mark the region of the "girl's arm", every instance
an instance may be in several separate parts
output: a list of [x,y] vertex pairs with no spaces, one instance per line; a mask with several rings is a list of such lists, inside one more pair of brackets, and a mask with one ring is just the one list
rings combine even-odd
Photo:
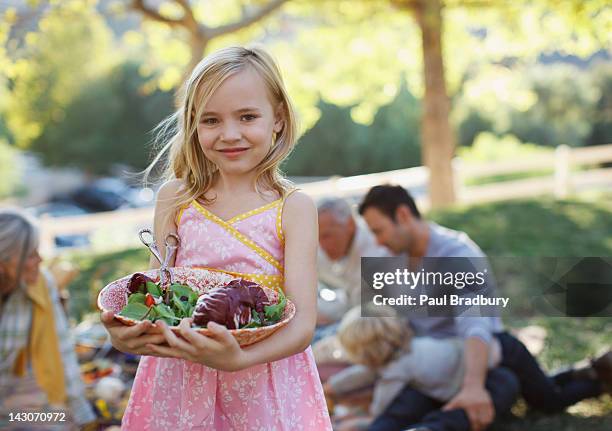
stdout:
[[343,396],[348,394],[373,385],[377,378],[377,373],[370,368],[363,365],[352,365],[334,374],[327,380],[325,385],[334,396]]
[[[162,258],[165,258],[166,249],[165,248],[165,238],[170,233],[177,234],[176,217],[176,211],[175,204],[177,196],[182,191],[183,181],[176,179],[165,183],[159,188],[154,215],[153,230],[157,246]],[[151,254],[149,265],[151,269],[159,268],[160,264],[155,257]],[[176,253],[169,264],[170,268],[174,266]]]
[[[103,312],[101,316],[101,320],[110,336],[112,345],[118,350],[128,353],[143,355],[158,355],[148,345],[156,345],[165,343],[166,339],[150,320],[145,320],[133,326],[126,326],[115,319],[113,312]],[[154,218],[154,229],[155,239],[161,254],[165,255],[164,237],[170,232],[176,232],[174,217],[170,216],[174,208],[174,200],[179,192],[182,182],[178,180],[174,180],[165,183],[158,192]],[[151,268],[159,267],[159,262],[152,256],[149,264]],[[171,266],[175,265],[172,261]]]
[[241,368],[245,368],[257,364],[271,362],[303,351],[309,346],[315,329],[317,312],[316,303],[317,282],[316,259],[318,235],[318,225],[316,208],[311,198],[301,192],[296,192],[287,198],[283,212],[283,230],[285,238],[285,292],[287,296],[296,305],[296,313],[291,322],[268,338],[243,349],[245,362]]

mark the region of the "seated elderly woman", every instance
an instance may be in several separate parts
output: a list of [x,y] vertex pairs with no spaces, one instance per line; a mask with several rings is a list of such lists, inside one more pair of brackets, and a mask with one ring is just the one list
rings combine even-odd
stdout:
[[[39,238],[38,230],[33,220],[19,210],[1,209],[0,214],[0,428],[5,429],[11,424],[11,415],[22,411],[66,413],[64,425],[72,423],[78,427],[95,421],[95,415],[84,395],[84,388],[66,317],[62,308],[57,290],[50,275],[40,268],[41,258],[38,252]],[[28,426],[23,422],[19,426]]]

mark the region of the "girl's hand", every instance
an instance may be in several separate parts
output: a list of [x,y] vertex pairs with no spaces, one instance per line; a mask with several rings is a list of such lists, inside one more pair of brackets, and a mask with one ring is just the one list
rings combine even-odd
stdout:
[[246,354],[240,347],[238,343],[225,326],[212,322],[208,323],[207,328],[212,332],[212,336],[204,336],[191,328],[192,318],[183,318],[179,326],[181,338],[174,334],[170,328],[162,321],[156,322],[157,326],[162,330],[169,347],[152,344],[146,346],[159,356],[178,358],[202,364],[215,369],[225,371],[237,371],[247,367]]
[[146,346],[149,345],[155,345],[163,343],[167,340],[161,333],[155,333],[155,328],[152,322],[148,320],[143,321],[134,326],[126,326],[117,320],[112,312],[106,311],[101,314],[101,320],[110,336],[112,345],[118,350],[127,353],[142,355],[156,356],[155,352]]

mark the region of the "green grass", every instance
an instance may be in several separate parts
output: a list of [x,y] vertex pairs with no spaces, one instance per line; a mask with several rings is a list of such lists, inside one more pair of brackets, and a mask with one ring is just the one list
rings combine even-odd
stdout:
[[[499,202],[430,213],[431,218],[440,224],[451,228],[464,231],[490,256],[612,256],[612,194],[600,194],[588,199],[574,199],[559,201],[548,198]],[[595,354],[603,347],[612,345],[612,318],[598,318],[541,317],[530,319],[504,319],[509,328],[519,328],[529,325],[538,325],[544,327],[548,334],[543,351],[537,356],[544,368],[551,370],[568,365]],[[551,430],[568,431],[607,431],[612,429],[612,397],[606,396],[596,400],[584,401],[570,408],[566,413],[555,415],[538,415],[517,407],[515,412],[520,419],[509,420],[495,427],[495,431],[547,431]]]
[[465,182],[465,186],[473,186],[489,184],[500,182],[518,180],[531,178],[544,177],[549,177],[554,174],[554,170],[540,170],[538,171],[519,172],[515,173],[494,175],[472,178],[468,178]]
[[[490,256],[612,256],[612,194],[593,196],[589,199],[572,199],[559,202],[548,198],[510,201],[467,207],[461,207],[429,214],[430,218],[447,227],[464,231]],[[551,370],[577,361],[594,354],[604,346],[612,344],[612,318],[564,318],[507,319],[506,324],[513,329],[536,323],[548,331],[547,343],[538,358],[546,369]],[[95,311],[95,299],[99,290],[109,282],[135,271],[145,269],[148,264],[148,251],[143,247],[120,252],[98,255],[75,255],[70,258],[81,268],[81,275],[69,285],[72,297],[71,312],[79,320],[84,313]],[[496,431],[543,430],[576,431],[607,431],[612,429],[612,400],[609,396],[596,400],[585,401],[569,409],[567,413],[550,416],[539,415],[527,412],[519,406],[515,409],[518,416],[525,418],[508,421],[496,427]]]
[[430,217],[442,225],[454,229],[465,231],[483,250],[488,256],[612,256],[612,194],[602,194],[591,200],[583,200],[579,199],[558,201],[548,198],[506,201],[467,207],[460,207],[452,210],[433,212]]
[[604,396],[596,401],[584,401],[574,406],[569,408],[567,412],[553,415],[546,415],[533,412],[525,412],[521,402],[513,409],[514,417],[504,420],[500,423],[495,425],[492,431],[609,431],[612,427],[612,420],[610,416],[612,411],[612,398],[609,396]]
[[[509,201],[459,208],[430,214],[431,218],[442,225],[466,232],[483,250],[489,256],[612,256],[612,195],[601,194],[588,199],[577,199],[558,201],[549,198]],[[584,355],[592,354],[603,345],[612,343],[612,318],[581,318],[553,317],[527,320],[521,319],[506,322],[512,327],[520,327],[530,324],[537,324],[546,328],[549,332],[548,343],[540,358],[547,367],[552,368],[581,359]]]
[[96,310],[96,301],[98,293],[105,285],[128,274],[148,268],[149,251],[143,247],[138,249],[130,249],[118,252],[102,254],[75,254],[67,257],[80,268],[80,274],[68,286],[70,293],[70,314],[78,321],[82,320],[83,315]]

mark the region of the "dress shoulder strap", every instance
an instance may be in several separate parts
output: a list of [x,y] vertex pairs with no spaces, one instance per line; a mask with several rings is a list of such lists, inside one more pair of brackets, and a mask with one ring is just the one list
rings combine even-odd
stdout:
[[176,212],[175,223],[177,227],[179,226],[184,212],[186,209],[190,207],[195,200],[192,200],[191,202],[181,205]]

